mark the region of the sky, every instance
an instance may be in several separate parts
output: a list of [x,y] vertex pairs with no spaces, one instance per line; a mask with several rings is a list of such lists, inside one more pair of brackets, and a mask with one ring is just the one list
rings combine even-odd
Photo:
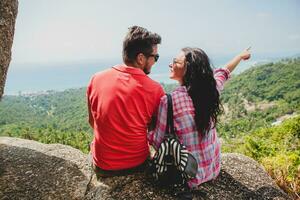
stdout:
[[159,47],[160,60],[167,60],[177,55],[180,49],[185,46],[200,47],[211,57],[233,56],[249,46],[252,46],[252,53],[261,56],[290,56],[300,53],[300,1],[296,0],[222,0],[188,0],[184,1],[158,0],[130,0],[124,1],[108,0],[19,0],[19,9],[16,24],[12,55],[12,66],[16,68],[30,68],[30,63],[53,63],[99,61],[121,62],[122,42],[128,28],[133,25],[142,26],[153,32],[160,34],[162,38],[162,43]]
[[91,76],[97,72],[108,68],[114,65],[122,63],[122,42],[130,26],[139,25],[162,36],[162,43],[158,49],[160,56],[159,60],[152,68],[150,77],[156,81],[167,83],[175,83],[169,77],[169,69],[168,65],[183,47],[200,47],[209,55],[213,67],[221,67],[241,51],[250,46],[252,55],[250,60],[241,62],[233,73],[239,73],[258,63],[269,62],[296,55],[300,56],[300,0],[189,0],[183,1],[165,0],[45,0],[19,0],[19,6],[12,51],[12,59],[10,64],[4,94],[17,94],[21,91],[31,93],[48,90],[61,90],[86,86]]

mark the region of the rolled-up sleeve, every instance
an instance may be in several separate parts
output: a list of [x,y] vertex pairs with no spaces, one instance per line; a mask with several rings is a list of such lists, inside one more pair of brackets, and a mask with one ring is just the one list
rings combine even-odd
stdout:
[[215,70],[214,71],[214,77],[216,81],[216,85],[217,89],[219,92],[219,93],[223,90],[225,82],[230,78],[230,71],[226,68],[219,68]]
[[156,149],[158,149],[163,140],[165,133],[167,117],[167,98],[165,94],[161,99],[158,110],[157,120],[156,125],[154,130],[149,132],[147,136],[149,144],[153,146]]

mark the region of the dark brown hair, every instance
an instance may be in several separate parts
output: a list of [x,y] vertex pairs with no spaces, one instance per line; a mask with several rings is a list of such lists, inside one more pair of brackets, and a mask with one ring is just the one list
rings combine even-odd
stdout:
[[128,32],[124,39],[123,44],[123,59],[124,63],[132,63],[135,61],[136,57],[139,53],[143,53],[146,57],[153,53],[152,52],[153,50],[153,46],[161,43],[161,38],[158,34],[150,32],[146,29],[142,27],[137,26],[134,26],[130,27]]
[[216,87],[216,82],[214,78],[213,70],[210,64],[209,58],[203,50],[199,48],[190,48],[188,47],[181,50],[185,53],[186,68],[186,72],[183,78],[183,85],[186,86],[189,95],[192,99],[195,110],[195,121],[197,128],[201,133],[206,134],[210,129],[215,127],[218,121],[217,117],[221,113],[222,109],[220,102],[219,93]]

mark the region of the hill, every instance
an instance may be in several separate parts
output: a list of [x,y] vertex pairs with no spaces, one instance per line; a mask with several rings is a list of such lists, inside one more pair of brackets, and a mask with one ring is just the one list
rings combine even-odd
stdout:
[[234,137],[242,133],[246,133],[261,127],[268,127],[273,123],[280,120],[280,117],[299,114],[300,108],[300,58],[294,58],[292,59],[285,59],[275,63],[270,63],[254,67],[237,76],[232,77],[230,81],[226,85],[221,97],[224,107],[225,113],[222,117],[221,123],[219,127],[223,137]]
[[221,121],[218,126],[218,131],[221,136],[223,141],[222,152],[235,152],[244,154],[253,158],[261,163],[276,181],[278,185],[296,199],[299,198],[300,192],[300,150],[300,118],[299,114],[300,110],[300,58],[294,58],[292,59],[285,59],[275,63],[270,63],[252,68],[237,76],[233,77],[227,84],[222,95],[222,101],[224,105],[225,113],[221,117]]

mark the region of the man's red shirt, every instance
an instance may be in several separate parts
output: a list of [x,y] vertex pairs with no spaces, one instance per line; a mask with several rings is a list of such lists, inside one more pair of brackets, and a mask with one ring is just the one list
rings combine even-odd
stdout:
[[165,94],[160,84],[151,79],[140,69],[123,65],[119,65],[98,73],[92,77],[87,89],[87,96],[90,106],[90,111],[93,118],[94,136],[93,142],[91,148],[93,155],[93,161],[95,165],[105,170],[116,170],[125,169],[137,166],[145,161],[149,154],[149,149],[147,139],[147,125],[151,123],[152,116],[157,114],[157,110],[160,102],[160,98]]

